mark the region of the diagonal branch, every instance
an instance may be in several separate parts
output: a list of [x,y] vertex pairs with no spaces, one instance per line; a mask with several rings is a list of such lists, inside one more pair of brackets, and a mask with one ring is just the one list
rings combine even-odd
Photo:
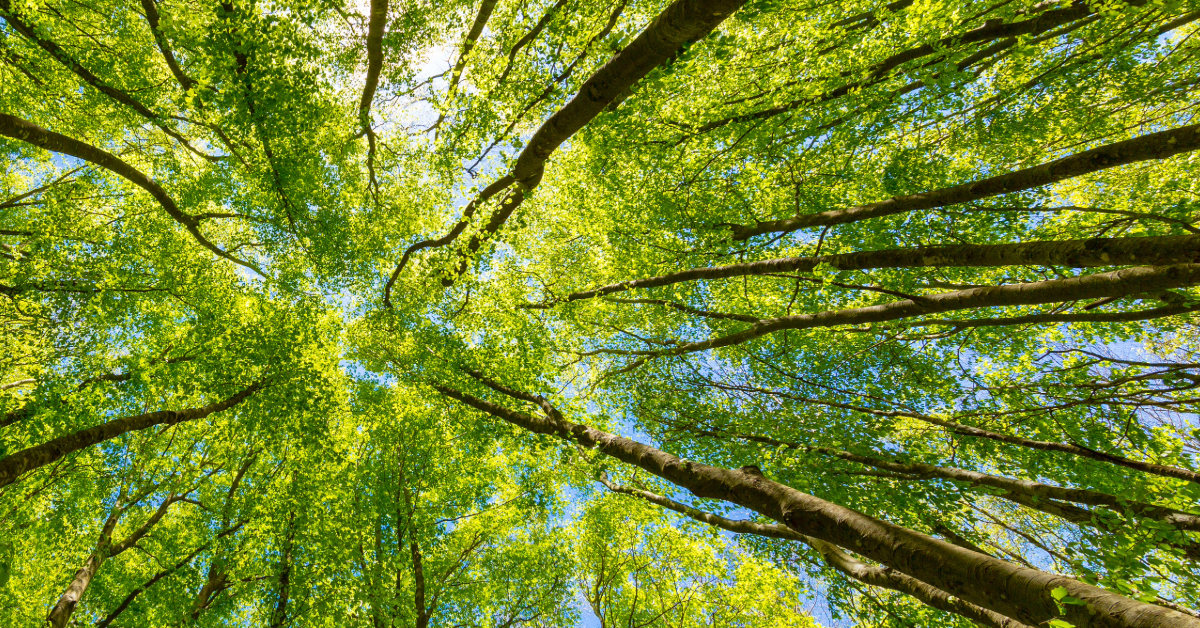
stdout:
[[1027,625],[995,612],[981,608],[916,579],[891,569],[867,564],[854,558],[834,545],[797,532],[786,526],[778,524],[766,524],[725,518],[684,504],[652,492],[616,484],[604,478],[597,480],[612,492],[633,496],[707,524],[739,534],[748,534],[801,542],[816,550],[830,567],[860,582],[913,596],[928,606],[958,615],[992,628],[1032,628]]
[[157,45],[168,67],[186,93],[198,83],[185,74],[179,65],[160,27],[160,15],[158,11],[156,0],[141,0],[147,22]]
[[[683,459],[641,443],[552,415],[537,417],[521,413],[432,381],[429,385],[444,395],[535,434],[544,434],[570,441],[649,472],[700,497],[728,501],[783,524],[794,531],[845,548],[853,547],[858,554],[926,583],[970,603],[1033,626],[1061,617],[1081,628],[1198,628],[1200,620],[1168,609],[1139,602],[1077,580],[1013,564],[936,539],[801,492],[768,479],[751,468],[732,470]],[[1088,606],[1059,609],[1050,591],[1061,587]]]
[[175,221],[184,226],[197,242],[217,255],[253,271],[267,279],[268,275],[255,265],[230,254],[210,242],[198,229],[198,221],[193,217],[181,211],[169,194],[157,183],[138,170],[114,155],[103,150],[80,141],[42,128],[32,123],[0,112],[0,135],[20,140],[49,151],[69,155],[105,168],[149,192]]
[[[768,119],[800,108],[834,100],[861,89],[883,82],[900,65],[945,52],[955,46],[984,43],[999,40],[1011,40],[1010,47],[1017,37],[1040,35],[1058,27],[1093,15],[1093,9],[1083,2],[1079,2],[1070,7],[1046,11],[1033,18],[1015,22],[990,21],[979,27],[961,34],[946,37],[936,42],[924,44],[895,54],[867,68],[865,78],[851,82],[815,96],[799,98],[775,107],[750,113],[737,115],[709,122],[695,130],[699,133],[707,132],[735,123]],[[909,86],[906,90],[915,90],[920,83]],[[1136,5],[1145,3],[1139,0],[1127,3]],[[968,60],[965,65],[971,65],[973,61]]]
[[732,225],[733,240],[743,240],[766,233],[789,232],[808,227],[837,225],[913,211],[938,208],[1034,188],[1119,166],[1152,160],[1159,160],[1200,148],[1200,124],[1163,131],[1103,146],[1029,168],[973,182],[923,193],[895,197],[887,200],[860,206],[805,215],[792,218],[758,223],[752,226]]
[[55,438],[45,443],[24,449],[0,459],[0,487],[13,483],[22,474],[55,461],[67,455],[133,431],[143,430],[159,425],[169,426],[200,419],[236,406],[266,386],[264,380],[259,380],[228,398],[202,407],[154,412],[117,419]]
[[192,152],[208,160],[216,160],[221,158],[208,155],[194,148],[182,135],[166,124],[163,117],[155,113],[127,93],[112,86],[91,72],[56,43],[39,35],[32,25],[26,23],[14,12],[9,0],[0,0],[0,9],[6,22],[15,30],[47,52],[50,56],[72,71],[95,89],[133,110],[147,119]]
[[148,580],[132,590],[116,608],[96,623],[96,628],[106,628],[135,601],[137,597],[161,580],[173,574],[190,563],[193,559],[212,545],[213,541],[235,533],[244,526],[245,520],[226,528],[217,533],[213,539],[201,545],[173,565],[158,572]]
[[[582,84],[576,95],[542,124],[518,156],[511,174],[501,177],[514,182],[517,188],[510,192],[493,213],[481,235],[472,239],[476,248],[498,231],[531,191],[540,183],[547,160],[557,148],[589,122],[619,95],[673,55],[687,42],[697,40],[711,31],[743,4],[746,0],[677,0],[670,5],[625,48]],[[457,225],[449,234],[423,247],[444,246],[454,241],[462,231]],[[385,304],[390,302],[390,288],[403,266],[398,265],[385,289]],[[497,189],[498,181],[485,189],[494,195],[506,186]],[[465,259],[458,267],[460,275],[466,268]],[[446,278],[442,284],[451,285],[454,279]],[[471,205],[483,204],[478,197]]]

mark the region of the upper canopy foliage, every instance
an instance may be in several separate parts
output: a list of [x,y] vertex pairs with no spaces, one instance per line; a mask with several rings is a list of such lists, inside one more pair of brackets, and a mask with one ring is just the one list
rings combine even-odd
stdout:
[[1200,428],[1197,424],[1200,209],[1200,5],[1186,0],[855,0],[496,0],[339,3],[335,0],[0,0],[0,617],[5,625],[181,626],[787,626],[1196,627],[1200,616]]

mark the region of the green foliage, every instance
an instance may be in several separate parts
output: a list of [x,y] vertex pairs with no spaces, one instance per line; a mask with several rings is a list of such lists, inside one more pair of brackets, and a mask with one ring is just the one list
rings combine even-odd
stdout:
[[[556,436],[536,434],[453,401],[429,386],[450,385],[539,419],[549,403],[568,419],[730,470],[753,464],[766,477],[825,500],[1022,565],[1080,579],[1146,604],[1200,607],[1200,489],[1195,481],[1111,462],[1118,459],[1196,473],[1200,279],[1149,290],[1112,275],[1110,296],[1015,297],[986,307],[935,309],[930,302],[1144,267],[1196,274],[1200,156],[1192,149],[1073,176],[882,216],[737,237],[740,229],[939,191],[1195,123],[1200,50],[1194,2],[1055,2],[750,0],[712,31],[683,43],[549,153],[538,181],[514,183],[467,215],[473,198],[514,168],[547,119],[566,129],[563,106],[605,87],[584,83],[603,68],[622,66],[667,2],[497,1],[477,42],[465,41],[481,2],[386,2],[378,58],[372,58],[372,3],[300,0],[0,1],[0,460],[123,418],[204,408],[261,383],[243,402],[190,421],[156,423],[59,456],[0,487],[0,625],[41,626],[90,556],[104,556],[71,621],[116,626],[562,626],[566,625],[810,627],[812,602],[861,626],[969,625],[968,620],[852,578],[797,541],[726,533],[595,485],[604,473],[734,518],[730,504],[696,498]],[[1044,243],[1043,255],[985,264],[946,254],[948,261],[851,266],[835,257],[903,249]],[[8,130],[12,117],[116,156],[141,178]],[[1158,243],[1121,260],[1077,261],[1112,237]],[[1073,497],[966,479],[946,469],[1090,494]],[[1040,600],[1064,617],[1086,604],[1060,587]],[[519,187],[525,199],[508,220],[497,219],[500,199]],[[712,269],[771,260],[781,267],[747,272]],[[146,525],[148,532],[124,552],[105,550]],[[628,282],[693,270],[692,276],[648,286]],[[906,302],[918,309],[895,319],[879,314]],[[362,99],[371,67],[379,77],[373,97]]]

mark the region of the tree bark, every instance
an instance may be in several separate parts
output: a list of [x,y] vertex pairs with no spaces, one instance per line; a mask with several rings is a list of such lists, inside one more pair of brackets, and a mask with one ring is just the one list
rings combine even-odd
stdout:
[[67,625],[76,607],[101,567],[109,559],[115,557],[132,547],[142,538],[165,516],[171,505],[180,500],[182,496],[172,495],[163,501],[143,524],[122,541],[114,543],[111,535],[122,517],[133,504],[126,505],[122,494],[106,520],[94,549],[77,572],[65,591],[48,615],[47,622],[53,628],[62,628]]
[[488,21],[496,5],[498,0],[482,0],[480,7],[464,41],[459,56],[452,70],[448,90],[449,97],[453,98],[455,94],[468,58]]
[[843,209],[816,213],[785,219],[758,223],[753,226],[732,226],[733,240],[741,240],[766,233],[787,232],[810,227],[836,225],[920,210],[933,209],[1030,189],[1114,167],[1152,160],[1159,160],[1200,148],[1200,124],[1162,131],[1102,146],[1033,167],[969,183],[912,195],[898,196],[884,201]]
[[101,566],[112,554],[112,534],[123,512],[119,505],[110,513],[103,526],[96,545],[76,574],[47,617],[47,623],[53,628],[62,628],[66,626],[77,605]]
[[838,270],[861,270],[889,268],[1037,266],[1056,266],[1074,268],[1135,265],[1149,266],[1200,262],[1200,235],[1036,241],[1010,244],[961,245],[868,251],[811,257],[780,258],[722,266],[690,269],[664,275],[615,283],[590,290],[572,293],[558,300],[567,302],[606,296],[617,292],[666,286],[684,282],[792,272],[809,273],[822,264]]
[[891,569],[867,564],[854,558],[833,545],[799,533],[785,526],[733,520],[703,511],[648,491],[617,485],[601,478],[602,483],[611,491],[637,497],[707,524],[740,534],[749,534],[802,542],[818,552],[830,567],[860,582],[910,595],[928,606],[960,616],[991,628],[1033,628],[1008,617],[976,606],[916,579]]
[[0,460],[0,487],[13,483],[21,474],[57,460],[69,454],[130,432],[142,430],[158,425],[174,425],[203,418],[238,405],[263,387],[264,383],[259,381],[228,398],[202,407],[179,410],[168,410],[126,417],[59,437],[45,443],[19,451]]
[[173,198],[158,184],[141,172],[119,158],[103,150],[80,141],[42,128],[32,123],[10,115],[0,113],[0,135],[13,138],[52,152],[69,155],[102,167],[140,187],[151,194],[169,216],[184,227],[197,242],[217,255],[252,270],[265,277],[265,273],[255,265],[229,254],[208,240],[199,230],[197,220],[179,209]]
[[[657,351],[631,351],[599,350],[605,353],[659,357],[680,355],[740,344],[781,330],[856,325],[897,320],[926,314],[991,307],[1030,305],[1151,293],[1200,284],[1200,264],[1181,264],[1161,267],[1135,267],[1110,272],[1063,279],[990,287],[982,287],[938,294],[916,300],[906,299],[874,306],[787,316],[766,320],[744,331],[703,341],[683,344],[669,350]],[[643,358],[628,366],[627,370],[639,366],[647,358]]]
[[[472,237],[467,249],[474,252],[488,238],[495,234],[522,203],[526,195],[539,184],[545,168],[545,163],[557,148],[590,121],[623,92],[677,52],[680,47],[709,33],[741,6],[746,0],[675,0],[625,48],[588,79],[569,102],[549,117],[535,132],[517,158],[511,174],[502,178],[509,178],[517,187],[502,200],[481,233]],[[448,245],[463,230],[457,225],[448,235],[434,241],[423,242],[421,248]],[[403,259],[385,288],[384,301],[390,303],[390,289],[403,266]],[[467,259],[461,259],[456,269],[459,275],[467,269]],[[495,182],[484,191],[495,195],[507,187],[496,189]],[[451,275],[443,278],[443,285],[450,285],[455,281]],[[464,211],[464,220],[458,224],[464,229],[467,216]],[[411,246],[405,257],[415,250]]]
[[187,76],[179,65],[160,27],[160,15],[158,11],[156,0],[141,0],[147,22],[156,43],[169,69],[175,77],[185,92],[190,91],[195,84],[194,80]]
[[94,88],[109,97],[141,115],[192,152],[207,159],[211,158],[192,147],[189,142],[176,131],[166,124],[163,117],[155,113],[127,93],[113,87],[90,71],[53,41],[39,35],[32,25],[26,24],[13,10],[9,0],[0,0],[0,9],[3,13],[3,18],[12,28],[47,52],[51,57],[73,72]]
[[1033,626],[1061,617],[1051,591],[1061,586],[1088,606],[1067,605],[1062,618],[1081,628],[1199,628],[1200,620],[1171,610],[1139,602],[1069,578],[1018,566],[888,523],[801,492],[745,470],[729,470],[682,459],[647,445],[566,420],[554,409],[543,418],[526,415],[434,382],[430,385],[443,394],[531,432],[564,438],[645,470],[703,498],[726,500],[786,525],[792,530],[853,551],[973,604]]
[[416,616],[415,628],[427,628],[430,619],[426,602],[426,596],[424,570],[422,556],[418,543],[414,540],[410,544],[410,549],[414,578],[414,604]]
[[382,41],[387,21],[388,0],[372,0],[369,19],[366,46],[368,65],[364,88],[359,107],[359,118],[364,130],[369,129],[369,113],[378,84],[383,62]]

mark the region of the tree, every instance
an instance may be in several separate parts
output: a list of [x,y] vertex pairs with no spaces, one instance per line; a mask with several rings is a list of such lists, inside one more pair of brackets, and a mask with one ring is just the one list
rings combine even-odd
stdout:
[[0,537],[0,614],[15,625],[522,626],[811,625],[809,601],[820,601],[818,618],[877,626],[1200,626],[1200,483],[1195,312],[1200,306],[1196,5],[1181,0],[969,1],[660,0],[411,3],[268,0],[0,3]]

